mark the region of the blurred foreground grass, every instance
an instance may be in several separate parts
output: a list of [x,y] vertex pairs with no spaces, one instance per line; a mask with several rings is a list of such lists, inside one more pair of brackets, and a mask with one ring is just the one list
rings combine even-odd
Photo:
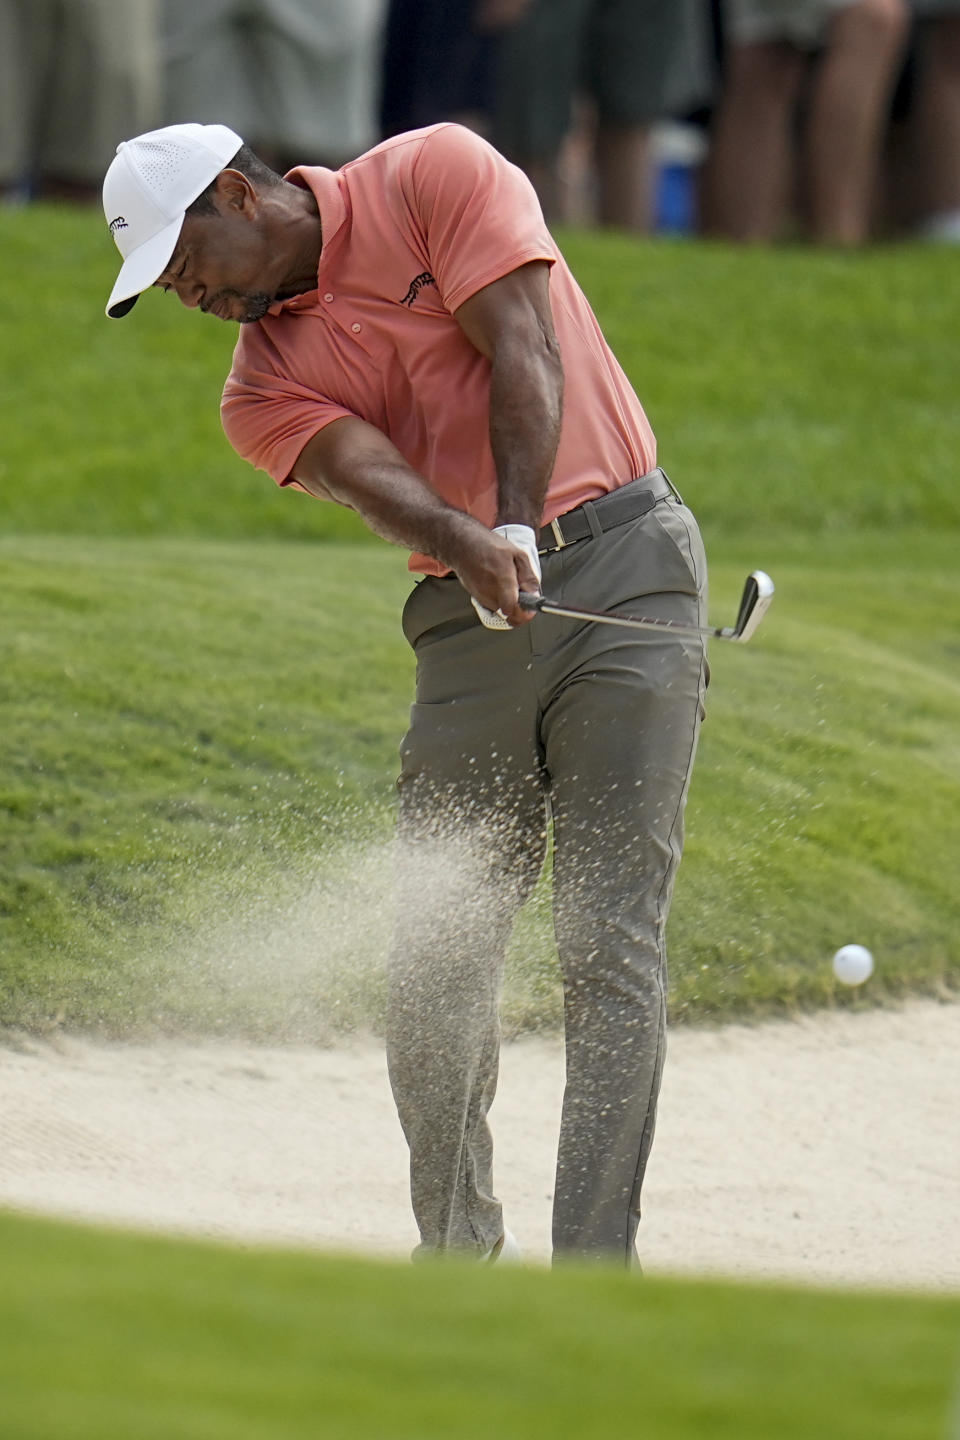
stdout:
[[649,1440],[811,1440],[943,1440],[957,1377],[960,1300],[906,1295],[827,1292],[659,1279],[642,1281],[604,1270],[503,1270],[458,1264],[398,1266],[296,1253],[253,1252],[102,1232],[0,1215],[0,1429],[6,1440],[279,1440],[489,1440],[602,1440],[641,1434]]

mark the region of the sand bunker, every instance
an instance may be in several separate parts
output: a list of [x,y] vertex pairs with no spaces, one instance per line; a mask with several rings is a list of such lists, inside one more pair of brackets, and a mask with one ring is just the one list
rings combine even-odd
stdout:
[[[891,1010],[830,1014],[752,1026],[672,1032],[656,1141],[648,1175],[640,1246],[645,1269],[960,1290],[960,1006],[919,1000]],[[0,1048],[0,1206],[207,1235],[404,1256],[416,1239],[407,1199],[406,1158],[379,1045],[364,1042],[325,1051],[212,1042],[108,1045],[70,1038],[47,1042],[11,1037]],[[562,1083],[561,1042],[537,1037],[505,1046],[500,1093],[493,1111],[498,1187],[510,1225],[534,1262],[548,1258],[552,1174]]]

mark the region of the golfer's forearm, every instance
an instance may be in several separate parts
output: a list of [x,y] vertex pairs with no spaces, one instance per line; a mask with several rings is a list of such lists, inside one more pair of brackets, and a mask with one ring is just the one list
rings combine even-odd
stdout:
[[556,457],[560,434],[564,378],[558,348],[546,338],[534,348],[525,340],[507,336],[492,356],[490,391],[490,439],[498,480],[498,510],[496,524],[521,523],[537,530],[541,525],[544,500]]
[[391,543],[431,556],[450,569],[459,570],[472,546],[488,534],[484,526],[437,495],[382,434],[358,420],[337,421],[309,442],[293,470],[293,477],[310,492],[354,509],[373,532]]
[[333,498],[348,504],[358,513],[373,532],[392,543],[430,556],[452,569],[459,569],[464,553],[477,533],[485,528],[463,512],[447,504],[413,471],[405,468],[385,466],[358,466],[339,493],[332,489]]

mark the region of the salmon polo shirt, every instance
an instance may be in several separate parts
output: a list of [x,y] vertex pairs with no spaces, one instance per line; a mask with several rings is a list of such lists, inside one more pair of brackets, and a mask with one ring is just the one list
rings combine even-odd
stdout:
[[[656,463],[655,441],[641,405],[601,333],[592,311],[547,230],[535,193],[526,177],[473,132],[453,124],[442,124],[392,138],[334,173],[324,168],[300,168],[286,178],[314,193],[319,209],[323,240],[316,289],[273,305],[262,320],[242,327],[222,401],[223,428],[236,451],[285,486],[306,443],[325,426],[344,416],[360,417],[387,435],[411,467],[447,502],[492,527],[497,512],[497,479],[489,436],[490,363],[470,344],[453,315],[478,290],[529,261],[550,263],[550,299],[565,377],[561,440],[544,510],[544,522],[649,471]],[[439,576],[447,570],[430,556],[412,555],[410,569]]]

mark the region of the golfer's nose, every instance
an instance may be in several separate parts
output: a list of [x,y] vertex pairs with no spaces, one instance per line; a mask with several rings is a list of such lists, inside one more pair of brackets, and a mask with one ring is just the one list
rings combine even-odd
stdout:
[[179,289],[179,296],[183,304],[189,308],[196,308],[200,304],[203,297],[203,287],[196,283],[188,283]]

